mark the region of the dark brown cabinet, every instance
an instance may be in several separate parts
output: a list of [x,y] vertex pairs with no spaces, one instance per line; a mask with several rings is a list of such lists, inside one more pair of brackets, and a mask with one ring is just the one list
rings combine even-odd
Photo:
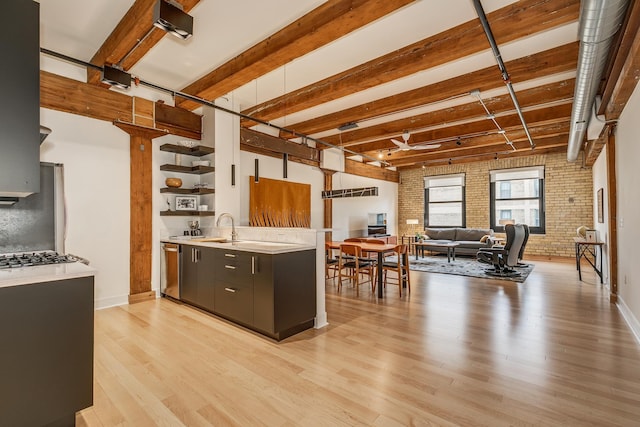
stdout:
[[278,340],[282,339],[313,326],[316,309],[315,263],[315,250],[310,250],[278,254],[270,254],[186,245],[182,246],[181,300]]
[[214,263],[216,272],[215,289],[216,303],[214,307],[214,313],[247,326],[253,326],[253,277],[256,254],[240,251],[219,249],[215,251]]
[[213,262],[215,249],[203,247],[186,245],[182,245],[181,263],[180,292],[180,298],[184,301],[212,312],[214,306],[214,264]]
[[20,426],[75,425],[75,413],[93,404],[94,299],[94,289],[93,276],[14,286],[0,287],[0,335],[2,342],[0,357],[0,426]]
[[271,337],[280,340],[301,331],[313,326],[316,310],[315,261],[315,249],[284,254],[272,255],[261,254],[255,264],[254,287],[254,328]]

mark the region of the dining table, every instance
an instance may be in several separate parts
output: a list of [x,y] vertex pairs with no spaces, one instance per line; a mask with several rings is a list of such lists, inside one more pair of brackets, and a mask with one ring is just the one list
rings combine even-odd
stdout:
[[[384,253],[394,252],[394,248],[398,245],[394,244],[370,243],[365,241],[361,242],[346,241],[329,241],[328,244],[330,249],[340,249],[340,245],[348,245],[359,246],[363,252],[376,253],[378,266],[382,266],[384,259]],[[378,298],[383,298],[383,268],[377,268],[377,294]],[[409,262],[406,260],[402,262]]]

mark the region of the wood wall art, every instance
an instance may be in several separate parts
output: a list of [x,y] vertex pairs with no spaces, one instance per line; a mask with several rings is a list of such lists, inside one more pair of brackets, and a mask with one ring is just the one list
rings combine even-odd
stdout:
[[311,185],[264,178],[262,176],[257,183],[253,176],[249,176],[249,184],[250,192],[250,207],[249,218],[251,226],[272,227],[304,227],[309,228],[311,224],[311,199],[310,195]]

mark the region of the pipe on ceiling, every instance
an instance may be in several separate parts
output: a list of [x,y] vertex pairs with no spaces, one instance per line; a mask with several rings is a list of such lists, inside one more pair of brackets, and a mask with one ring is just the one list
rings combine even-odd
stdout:
[[574,95],[567,152],[567,160],[573,162],[577,160],[584,138],[591,112],[608,57],[613,38],[623,22],[628,4],[628,0],[582,0],[581,5],[578,35],[580,42]]
[[519,104],[508,73],[490,26],[480,0],[474,0],[473,3],[492,50],[505,83],[513,103],[531,147],[531,149],[536,148],[529,131],[521,109]]

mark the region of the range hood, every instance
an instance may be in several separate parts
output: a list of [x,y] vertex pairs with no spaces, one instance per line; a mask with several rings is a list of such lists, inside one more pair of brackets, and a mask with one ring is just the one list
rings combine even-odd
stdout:
[[3,95],[3,101],[0,105],[0,197],[24,197],[40,191],[40,138],[38,130],[40,126],[39,13],[39,3],[31,1],[13,0],[3,2],[3,12],[12,18],[4,20],[0,30],[0,57],[9,59],[11,66],[0,67],[0,91]]

